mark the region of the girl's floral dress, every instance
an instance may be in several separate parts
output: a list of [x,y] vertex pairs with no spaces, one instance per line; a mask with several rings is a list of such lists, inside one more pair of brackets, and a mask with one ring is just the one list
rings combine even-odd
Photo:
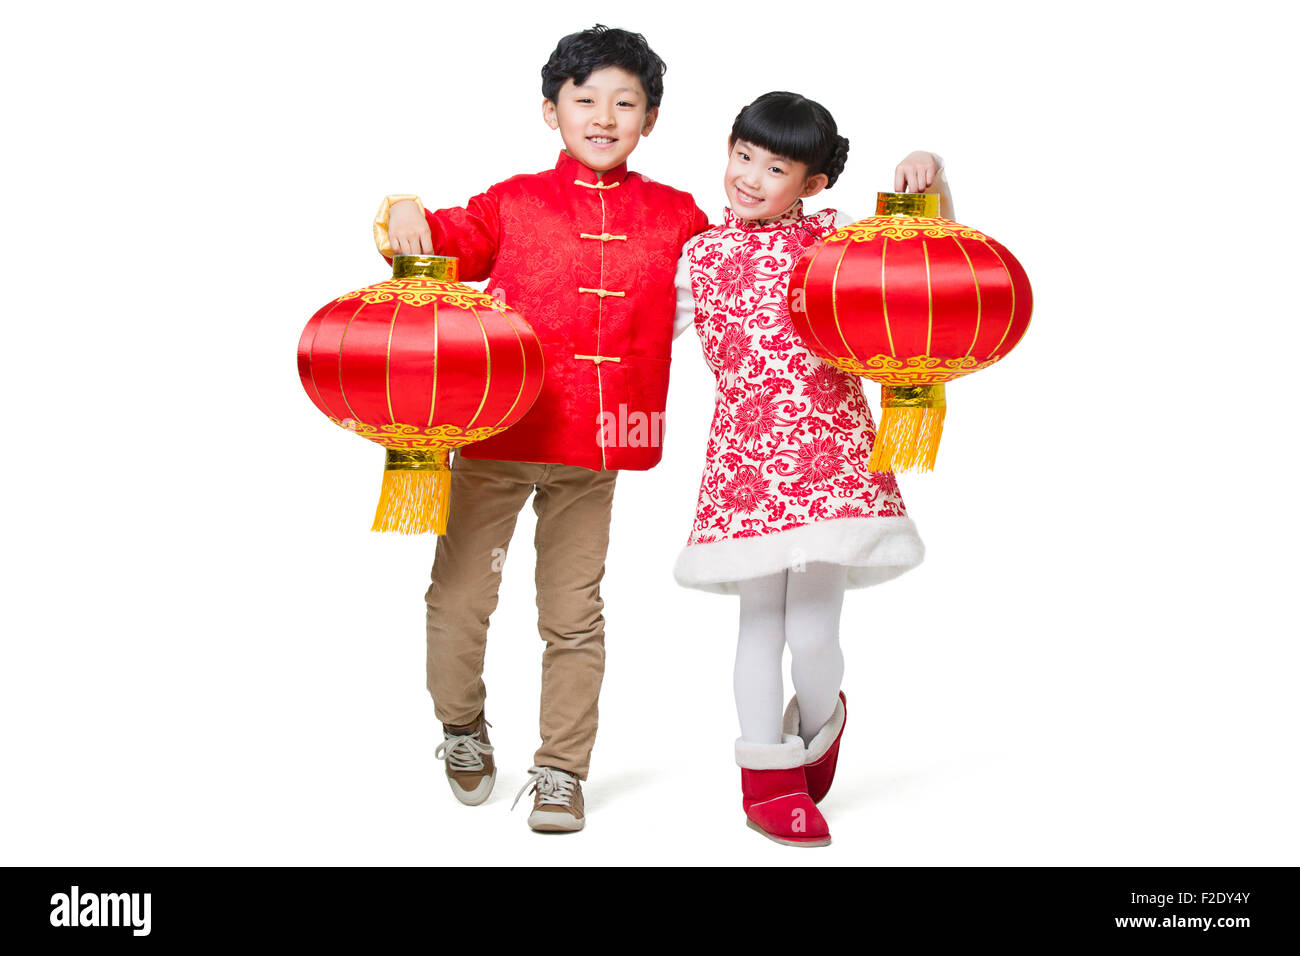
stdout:
[[892,578],[921,563],[925,549],[905,508],[894,474],[867,471],[876,429],[859,380],[814,356],[801,342],[791,323],[786,293],[791,271],[806,249],[850,219],[830,209],[804,216],[801,202],[781,218],[757,222],[740,219],[728,208],[723,223],[696,236],[685,246],[679,268],[679,333],[692,316],[707,362],[717,379],[716,402],[693,528],[673,571],[679,585],[736,594],[738,581],[820,561],[846,565],[849,588],[865,587]]

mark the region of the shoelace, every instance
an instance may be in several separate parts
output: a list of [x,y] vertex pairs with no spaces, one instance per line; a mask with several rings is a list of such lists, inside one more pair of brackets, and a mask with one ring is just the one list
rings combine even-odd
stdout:
[[569,807],[574,795],[575,778],[566,772],[549,767],[532,766],[529,772],[529,778],[520,789],[511,807],[513,809],[525,792],[535,789],[540,795],[540,803]]
[[[444,740],[435,751],[435,759],[446,759],[453,771],[463,772],[482,771],[485,766],[481,755],[493,753],[494,746],[482,742],[478,735],[479,731],[469,735],[461,735],[451,734],[444,731]],[[490,727],[490,723],[484,720],[485,724]]]

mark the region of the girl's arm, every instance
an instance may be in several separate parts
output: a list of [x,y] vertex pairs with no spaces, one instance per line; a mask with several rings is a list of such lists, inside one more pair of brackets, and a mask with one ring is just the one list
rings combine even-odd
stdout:
[[695,311],[695,306],[691,284],[689,264],[686,254],[684,250],[679,259],[675,280],[676,290],[676,310],[674,324],[673,339],[677,337],[694,323]]
[[914,151],[896,166],[894,192],[922,192],[940,195],[940,217],[954,220],[953,202],[941,157],[936,154],[925,151]]
[[674,321],[673,340],[694,324],[695,308],[689,264],[685,248],[690,239],[707,229],[709,225],[708,216],[692,201],[689,221],[683,239],[683,247],[679,259],[675,277],[676,293],[676,308]]

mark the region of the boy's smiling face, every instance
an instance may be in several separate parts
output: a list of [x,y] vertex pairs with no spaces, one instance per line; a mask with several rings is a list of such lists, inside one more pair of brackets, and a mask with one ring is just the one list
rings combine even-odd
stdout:
[[580,86],[570,77],[560,89],[555,102],[545,99],[543,105],[543,118],[551,128],[559,130],[567,153],[597,172],[605,172],[622,164],[634,149],[640,137],[649,134],[657,119],[658,107],[647,109],[648,99],[639,77],[618,67],[608,66],[593,71]]

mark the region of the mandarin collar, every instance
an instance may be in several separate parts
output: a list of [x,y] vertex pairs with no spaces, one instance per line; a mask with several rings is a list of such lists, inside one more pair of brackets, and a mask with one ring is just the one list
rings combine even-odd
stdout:
[[628,173],[628,169],[626,161],[604,173],[600,174],[561,149],[555,168],[561,175],[566,183],[577,180],[594,185],[598,182],[605,185],[621,183]]
[[746,219],[738,216],[730,207],[726,207],[724,217],[724,226],[749,231],[784,227],[797,224],[804,219],[802,199],[799,199],[787,212],[779,216],[767,219],[756,220]]

